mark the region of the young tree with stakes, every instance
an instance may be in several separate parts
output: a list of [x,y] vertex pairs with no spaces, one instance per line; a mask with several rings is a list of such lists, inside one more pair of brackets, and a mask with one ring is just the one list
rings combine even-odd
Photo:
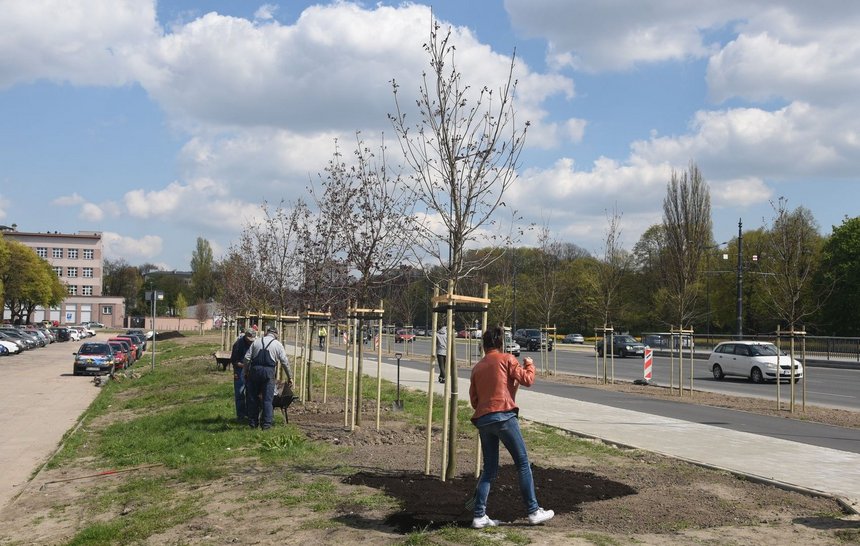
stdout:
[[[492,241],[497,247],[510,244],[510,232],[506,241],[498,222],[499,208],[504,206],[503,195],[516,179],[516,169],[529,122],[520,127],[516,123],[513,101],[517,83],[514,78],[515,54],[511,59],[506,76],[497,92],[486,86],[475,89],[468,85],[457,68],[451,28],[441,33],[441,25],[433,20],[429,40],[423,46],[430,59],[430,71],[424,73],[415,103],[418,116],[417,124],[413,122],[399,99],[399,85],[392,81],[396,112],[389,116],[397,134],[405,158],[411,168],[416,200],[426,208],[419,232],[426,236],[415,244],[421,253],[416,257],[427,272],[425,260],[436,262],[453,285],[455,293],[460,280],[485,267],[499,255],[491,253],[466,255],[467,245],[484,239]],[[454,475],[456,467],[457,406],[457,382],[452,380],[449,404],[447,475]]]

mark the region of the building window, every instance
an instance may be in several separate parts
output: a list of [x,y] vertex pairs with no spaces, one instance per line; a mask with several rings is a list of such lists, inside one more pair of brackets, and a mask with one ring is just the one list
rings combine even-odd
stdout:
[[67,270],[67,277],[72,278],[76,278],[78,275],[78,268],[76,267],[68,267]]
[[45,247],[37,247],[36,251],[37,255],[41,258],[47,258],[48,256],[48,249]]
[[52,267],[53,271],[57,276],[57,277],[61,277],[63,268],[60,266],[56,266]]
[[77,259],[78,257],[78,249],[68,249],[67,253],[67,257],[70,259]]
[[91,267],[83,267],[82,270],[82,276],[85,278],[93,278],[93,268]]
[[75,285],[67,285],[67,290],[69,295],[72,296],[76,296],[77,294],[77,286]]
[[112,306],[103,306],[102,309],[102,315],[112,315]]
[[86,285],[82,287],[82,295],[87,296],[92,296],[93,292],[93,287],[89,285]]
[[61,248],[53,248],[52,250],[52,254],[53,258],[58,259],[64,258],[63,257],[63,249]]
[[92,249],[84,249],[83,252],[83,259],[87,260],[91,260],[94,259],[94,250]]

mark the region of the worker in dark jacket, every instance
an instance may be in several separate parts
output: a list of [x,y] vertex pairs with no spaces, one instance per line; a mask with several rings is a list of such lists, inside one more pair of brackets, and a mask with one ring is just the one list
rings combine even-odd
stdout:
[[247,329],[244,333],[236,339],[232,347],[231,356],[231,362],[233,369],[234,391],[236,415],[237,420],[244,421],[248,419],[246,396],[246,390],[243,370],[244,366],[243,359],[248,350],[253,343],[256,337],[256,331],[252,329]]

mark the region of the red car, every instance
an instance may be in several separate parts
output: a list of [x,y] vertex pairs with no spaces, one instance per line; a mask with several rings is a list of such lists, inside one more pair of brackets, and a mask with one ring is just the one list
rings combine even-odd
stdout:
[[129,345],[131,358],[132,363],[136,361],[140,356],[140,351],[139,349],[132,339],[124,336],[116,336],[118,337],[111,338],[107,341],[120,341],[124,342]]
[[129,357],[129,350],[126,345],[119,341],[107,341],[114,351],[115,355],[115,365],[116,369],[124,369],[128,368],[130,364]]
[[398,329],[395,334],[395,343],[413,342],[416,336],[411,332],[404,329]]

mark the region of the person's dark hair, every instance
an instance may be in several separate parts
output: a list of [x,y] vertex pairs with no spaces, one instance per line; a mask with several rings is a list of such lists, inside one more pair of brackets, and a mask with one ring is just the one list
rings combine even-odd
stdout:
[[490,327],[483,335],[482,339],[484,351],[491,349],[502,349],[504,341],[504,329],[500,326]]

